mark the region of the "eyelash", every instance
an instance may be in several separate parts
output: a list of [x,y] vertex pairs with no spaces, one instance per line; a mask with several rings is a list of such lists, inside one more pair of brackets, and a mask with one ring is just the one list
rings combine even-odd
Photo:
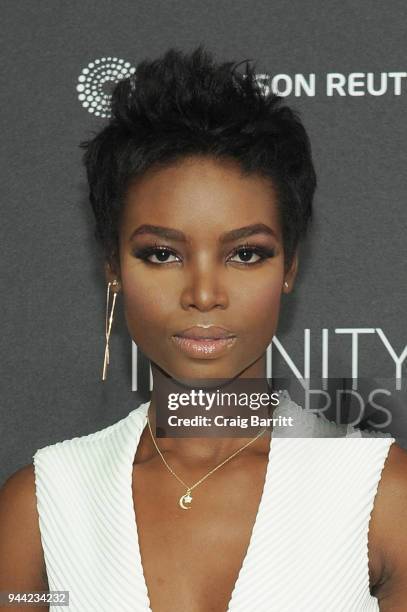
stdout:
[[[274,257],[275,253],[273,249],[246,244],[243,244],[232,251],[232,257],[242,251],[249,251],[260,256],[260,259],[252,263],[244,262],[236,262],[240,265],[248,267],[256,265],[269,258]],[[147,260],[151,255],[155,255],[157,251],[168,253],[173,255],[177,255],[172,249],[155,243],[154,246],[142,248],[134,251],[133,255],[149,264],[160,266],[161,265],[171,264],[177,262],[154,262]]]

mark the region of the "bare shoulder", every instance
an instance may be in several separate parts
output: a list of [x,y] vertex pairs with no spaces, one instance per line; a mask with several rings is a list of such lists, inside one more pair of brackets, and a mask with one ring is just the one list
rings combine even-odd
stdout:
[[9,477],[0,489],[0,515],[2,519],[0,525],[4,525],[4,520],[11,521],[15,521],[19,519],[25,523],[28,520],[32,519],[36,511],[35,476],[33,464],[30,464],[21,468]]
[[380,561],[380,575],[376,585],[374,593],[379,601],[381,611],[392,610],[407,611],[407,455],[407,451],[394,442],[390,447],[383,469],[378,488],[371,519],[370,530],[375,541]]
[[[19,591],[48,590],[40,532],[36,498],[35,477],[34,466],[30,464],[18,470],[10,476],[0,489],[0,591]],[[49,608],[37,608],[44,611]]]

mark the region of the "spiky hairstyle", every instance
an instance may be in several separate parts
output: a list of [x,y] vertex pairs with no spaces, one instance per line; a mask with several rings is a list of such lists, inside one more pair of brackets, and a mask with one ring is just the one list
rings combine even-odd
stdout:
[[105,258],[113,263],[118,261],[120,215],[129,182],[154,166],[165,166],[187,157],[196,155],[237,161],[243,173],[256,174],[270,178],[276,190],[282,227],[286,265],[290,264],[299,242],[305,234],[312,212],[312,203],[316,185],[316,179],[308,136],[297,112],[282,102],[283,98],[271,92],[269,87],[260,81],[255,68],[248,62],[216,62],[210,52],[201,45],[189,53],[173,48],[157,59],[141,61],[132,76],[118,82],[112,93],[112,115],[107,124],[93,138],[81,143],[89,187],[89,197],[96,220],[95,236],[102,246]]

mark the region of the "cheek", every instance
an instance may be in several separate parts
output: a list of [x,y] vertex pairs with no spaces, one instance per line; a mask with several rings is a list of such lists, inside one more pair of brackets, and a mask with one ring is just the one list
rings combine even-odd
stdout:
[[123,302],[124,312],[128,327],[133,339],[149,336],[160,333],[160,322],[164,324],[168,315],[168,293],[164,290],[163,286],[157,286],[143,275],[139,274],[136,281],[134,276],[130,277],[122,276],[123,292]]
[[248,291],[240,295],[238,302],[243,316],[242,321],[244,325],[244,332],[248,334],[252,339],[264,340],[264,336],[272,337],[276,329],[279,315],[281,296],[281,282],[272,281],[272,282],[265,284],[258,283],[256,287],[253,291]]

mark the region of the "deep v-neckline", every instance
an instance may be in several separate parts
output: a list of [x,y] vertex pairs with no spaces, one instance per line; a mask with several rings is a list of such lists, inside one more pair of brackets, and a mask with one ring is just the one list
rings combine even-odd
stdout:
[[[135,561],[135,565],[134,572],[130,572],[134,581],[134,573],[137,582],[136,586],[143,592],[145,612],[153,612],[149,595],[142,562],[138,528],[133,495],[133,463],[141,435],[147,423],[147,413],[150,402],[146,402],[132,412],[134,419],[131,423],[136,428],[129,433],[132,433],[130,442],[131,448],[128,458],[127,473],[128,478],[127,483],[127,493],[130,497],[130,503],[131,505],[130,514],[132,518],[132,523],[129,527],[131,542],[134,550],[133,557]],[[256,516],[250,536],[248,546],[237,576],[226,611],[227,612],[233,612],[235,604],[238,610],[238,600],[242,577],[251,560],[253,554],[254,540],[262,522],[265,504],[264,501],[268,494],[272,472],[271,467],[271,459],[272,453],[275,454],[278,438],[270,436],[270,440],[268,452],[268,458],[264,482]]]

